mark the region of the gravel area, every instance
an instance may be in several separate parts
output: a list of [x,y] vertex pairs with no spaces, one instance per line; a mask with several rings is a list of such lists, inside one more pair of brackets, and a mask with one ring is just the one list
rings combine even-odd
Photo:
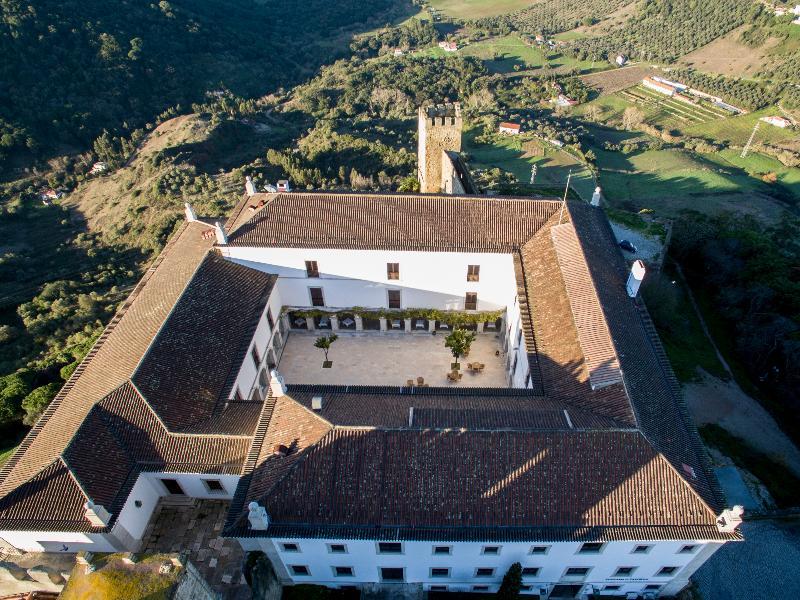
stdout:
[[622,252],[625,258],[631,261],[639,258],[649,264],[656,262],[660,262],[663,249],[663,242],[658,238],[645,235],[640,232],[625,227],[611,221],[611,226],[617,241],[626,240],[630,241],[637,249],[636,254],[625,251]]
[[695,574],[692,578],[697,584],[703,600],[786,600],[800,598],[800,578],[797,573],[800,562],[800,522],[782,522],[758,521],[744,523],[742,529],[745,539],[744,543],[728,543],[715,553]]

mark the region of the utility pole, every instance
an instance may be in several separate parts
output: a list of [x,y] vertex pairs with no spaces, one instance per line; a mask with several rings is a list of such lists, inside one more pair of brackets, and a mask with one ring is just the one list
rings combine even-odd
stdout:
[[747,155],[754,140],[755,136],[760,124],[760,121],[757,121],[747,142],[739,158],[746,158]]
[[533,164],[531,168],[531,172],[530,183],[531,185],[534,184],[538,168],[536,164]]
[[571,168],[568,173],[568,176],[566,184],[560,212],[559,219],[559,224],[561,224],[562,219],[568,193],[571,176]]

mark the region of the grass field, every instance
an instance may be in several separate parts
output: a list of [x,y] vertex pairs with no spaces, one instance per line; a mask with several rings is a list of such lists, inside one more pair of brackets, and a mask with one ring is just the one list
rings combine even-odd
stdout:
[[[721,121],[694,124],[685,128],[685,134],[719,141],[739,146],[744,146],[760,117],[780,114],[776,109],[764,109],[743,115],[729,117]],[[783,143],[798,139],[798,133],[787,129],[783,129],[761,122],[756,137],[756,141],[766,142],[779,145]]]
[[579,61],[573,58],[554,51],[548,52],[541,47],[527,45],[518,35],[509,35],[476,42],[468,45],[459,50],[459,54],[466,56],[473,56],[483,60],[487,68],[493,73],[514,73],[519,71],[520,75],[540,69],[546,65],[554,71],[564,71],[576,68],[584,72],[607,64],[596,65],[591,61]]
[[430,5],[434,8],[453,18],[464,20],[475,19],[509,13],[525,8],[536,3],[536,0],[430,0]]

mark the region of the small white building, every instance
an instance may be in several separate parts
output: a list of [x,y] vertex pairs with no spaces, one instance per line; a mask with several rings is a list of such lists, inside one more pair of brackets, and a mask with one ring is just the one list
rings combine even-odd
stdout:
[[668,96],[675,96],[677,89],[673,86],[659,81],[652,77],[646,77],[641,81],[644,87]]
[[615,61],[616,65],[620,67],[625,65],[628,61],[627,57],[621,54],[620,54],[616,56]]
[[393,55],[396,57],[399,57],[404,55],[404,51],[403,50],[399,48],[395,48],[393,51]]
[[784,129],[792,127],[792,122],[784,117],[774,116],[767,116],[759,118],[760,120],[776,127]]
[[276,192],[291,192],[291,186],[289,180],[278,180],[276,186]]
[[91,175],[96,175],[104,173],[108,170],[108,164],[103,161],[98,161],[93,164],[89,173]]
[[458,50],[458,46],[456,42],[448,41],[440,41],[438,45],[440,48],[447,52],[455,52]]
[[511,135],[519,135],[521,132],[521,125],[517,123],[507,122],[501,122],[499,125],[499,133]]

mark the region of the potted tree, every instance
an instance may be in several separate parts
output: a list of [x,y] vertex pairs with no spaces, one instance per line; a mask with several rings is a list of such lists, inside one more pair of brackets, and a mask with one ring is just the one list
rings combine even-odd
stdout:
[[459,358],[467,354],[469,351],[471,344],[476,338],[475,332],[469,331],[464,329],[456,328],[445,338],[445,346],[450,349],[453,356],[456,362],[451,364],[451,368],[455,370],[460,369]]
[[317,338],[314,343],[314,346],[323,350],[325,358],[323,364],[323,368],[332,368],[332,362],[328,358],[328,354],[332,344],[339,338],[335,333],[333,333],[327,336],[322,336]]

